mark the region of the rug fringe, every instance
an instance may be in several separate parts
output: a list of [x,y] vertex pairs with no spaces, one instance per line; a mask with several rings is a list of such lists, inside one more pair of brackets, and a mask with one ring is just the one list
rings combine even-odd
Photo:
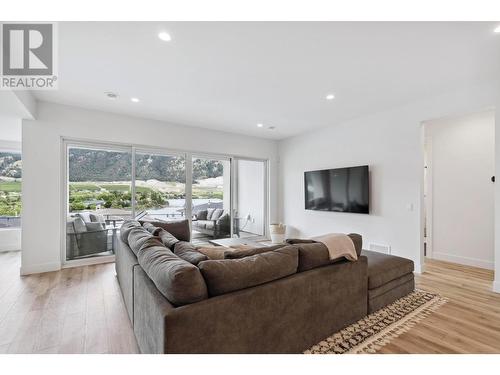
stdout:
[[395,327],[390,327],[385,331],[380,332],[373,337],[369,339],[348,351],[346,354],[377,353],[375,352],[379,350],[384,346],[388,344],[394,339],[407,332],[419,322],[427,317],[447,302],[447,299],[439,296],[436,296],[427,304],[420,307],[396,323],[395,322]]
[[[304,354],[338,354],[345,353],[349,354],[368,353],[375,353],[394,339],[407,332],[418,323],[435,311],[448,301],[447,299],[438,295],[421,290],[415,290],[413,293],[400,299],[380,310],[371,314],[364,318],[329,337],[304,352]],[[366,336],[361,327],[369,322],[384,322],[386,314],[396,313],[400,313],[400,308],[405,302],[409,301],[413,298],[425,298],[427,301],[402,317],[398,320],[393,322],[382,330],[356,344],[357,340],[359,341],[359,335]]]

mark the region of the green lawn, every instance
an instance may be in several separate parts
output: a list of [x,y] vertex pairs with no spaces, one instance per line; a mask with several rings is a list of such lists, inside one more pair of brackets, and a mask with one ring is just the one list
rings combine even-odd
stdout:
[[19,181],[0,181],[0,191],[9,192],[21,192],[21,182]]

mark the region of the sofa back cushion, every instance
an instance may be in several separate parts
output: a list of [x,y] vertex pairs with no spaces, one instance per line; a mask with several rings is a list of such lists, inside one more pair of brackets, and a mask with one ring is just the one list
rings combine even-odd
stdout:
[[207,210],[202,210],[197,213],[196,214],[196,218],[199,220],[207,220],[207,216],[208,212]]
[[[288,239],[287,243],[297,246],[299,250],[299,261],[298,272],[301,272],[327,265],[333,263],[330,259],[328,249],[324,244],[308,239]],[[352,233],[347,235],[350,237],[354,244],[357,255],[360,256],[362,248],[362,235]]]
[[359,234],[355,233],[351,233],[347,235],[350,237],[354,244],[356,253],[357,253],[358,258],[361,254],[362,248],[362,236]]
[[132,220],[128,220],[124,222],[120,228],[120,237],[123,242],[128,243],[128,236],[130,232],[133,228],[141,227],[141,225],[138,221]]
[[164,245],[171,250],[173,250],[176,243],[180,241],[178,239],[170,233],[164,229],[163,228],[159,228],[160,230],[156,234],[161,240]]
[[259,285],[288,276],[297,272],[298,262],[298,249],[294,246],[289,245],[276,250],[263,253],[238,259],[210,260],[201,262],[198,266],[204,278],[208,288],[209,295],[214,296]]
[[283,244],[279,244],[272,246],[266,246],[247,249],[240,249],[228,250],[224,251],[224,259],[240,259],[248,256],[252,256],[258,254],[260,254],[278,249],[287,245]]
[[208,208],[207,211],[207,215],[206,220],[212,220],[212,216],[215,210],[215,208]]
[[224,210],[221,208],[216,208],[212,214],[211,219],[211,220],[215,220],[213,221],[220,219],[223,214],[224,214]]
[[132,228],[129,232],[128,238],[127,242],[133,253],[137,256],[140,249],[146,241],[152,238],[156,238],[144,228],[140,227]]
[[189,220],[164,221],[158,220],[142,219],[138,221],[142,224],[148,222],[154,226],[159,227],[164,229],[170,233],[179,240],[185,241],[189,242],[190,240],[191,232],[189,222]]
[[200,252],[189,242],[179,241],[175,243],[173,248],[173,252],[182,259],[194,265],[198,265],[201,262],[209,259],[208,257]]
[[87,225],[85,225],[85,221],[79,216],[77,216],[73,221],[73,228],[75,233],[82,233],[87,231]]
[[179,306],[197,302],[208,298],[207,287],[204,279],[199,269],[195,266],[177,256],[163,245],[159,240],[153,237],[147,240],[138,251],[138,261],[140,265],[165,298],[175,306]]
[[81,218],[85,223],[90,223],[92,221],[90,216],[90,212],[80,212],[76,214],[76,216]]
[[154,225],[150,222],[144,222],[142,225],[142,227],[155,236],[158,236],[158,234],[163,228],[158,227]]

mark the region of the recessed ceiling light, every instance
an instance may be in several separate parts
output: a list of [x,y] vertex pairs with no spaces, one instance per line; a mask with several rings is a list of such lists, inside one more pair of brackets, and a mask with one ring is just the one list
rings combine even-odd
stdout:
[[158,35],[159,39],[161,39],[163,41],[171,41],[171,37],[169,33],[165,32],[160,32]]
[[138,98],[134,97],[133,96],[130,100],[135,103],[138,103],[140,100]]
[[262,128],[264,125],[262,123],[258,123],[257,126],[257,127]]
[[500,25],[498,26],[494,29],[495,34],[496,33],[500,33]]
[[113,92],[105,92],[104,94],[110,99],[116,99],[118,96],[119,95]]
[[336,97],[335,96],[334,94],[327,94],[325,98],[327,99],[325,100],[332,100]]

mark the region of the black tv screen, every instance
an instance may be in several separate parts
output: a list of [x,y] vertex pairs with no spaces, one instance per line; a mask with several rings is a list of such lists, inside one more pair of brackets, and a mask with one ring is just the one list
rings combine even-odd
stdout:
[[369,171],[368,166],[358,166],[356,167],[310,171],[304,173],[305,187],[305,209],[310,210],[343,212],[369,214]]

